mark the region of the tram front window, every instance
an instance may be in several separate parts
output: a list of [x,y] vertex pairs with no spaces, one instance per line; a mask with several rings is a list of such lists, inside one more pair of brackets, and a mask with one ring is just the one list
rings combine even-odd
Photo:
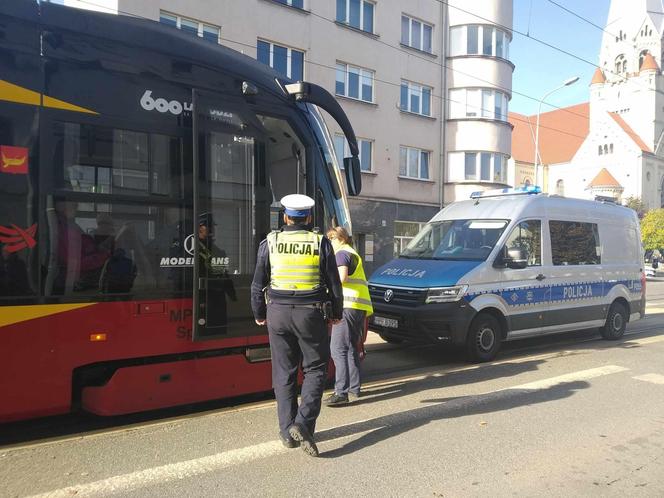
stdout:
[[325,125],[322,116],[315,106],[307,104],[309,112],[309,120],[319,147],[317,159],[320,158],[318,168],[318,183],[317,188],[319,192],[316,200],[319,205],[318,208],[323,210],[323,224],[322,228],[326,231],[330,228],[337,226],[342,226],[352,233],[348,203],[342,191],[342,177],[340,167],[333,152],[333,143],[328,129]]

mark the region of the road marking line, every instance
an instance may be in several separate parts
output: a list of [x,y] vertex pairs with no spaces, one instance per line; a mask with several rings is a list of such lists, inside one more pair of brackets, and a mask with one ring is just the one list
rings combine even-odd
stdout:
[[646,374],[638,376],[633,377],[633,379],[648,382],[655,384],[664,385],[664,375],[663,375],[652,373],[648,374]]
[[536,390],[549,388],[560,384],[587,380],[606,375],[626,371],[630,369],[624,367],[613,365],[609,365],[607,366],[585,370],[550,378],[532,382],[511,387],[506,389]]
[[[269,457],[290,451],[283,446],[280,441],[270,441],[250,446],[231,450],[207,456],[150,468],[95,481],[67,487],[31,496],[30,498],[64,498],[94,496],[105,494],[127,493],[132,490],[154,484],[161,484],[176,480],[180,480]],[[469,396],[476,397],[511,390],[537,390],[550,388],[559,384],[590,379],[625,371],[630,369],[615,365],[580,371],[537,381]],[[360,420],[321,430],[318,437],[324,443],[360,436],[378,429],[373,428],[355,433],[335,435],[339,430],[349,426],[362,426],[385,417],[381,416],[376,418]],[[432,407],[428,405],[404,411],[411,414]],[[395,412],[390,415],[396,415],[403,412]],[[326,438],[325,433],[333,437]]]
[[290,451],[278,441],[268,442],[215,454],[210,456],[174,463],[116,476],[101,480],[68,487],[32,496],[31,498],[49,498],[91,496],[124,492],[143,486],[188,478],[232,466]]

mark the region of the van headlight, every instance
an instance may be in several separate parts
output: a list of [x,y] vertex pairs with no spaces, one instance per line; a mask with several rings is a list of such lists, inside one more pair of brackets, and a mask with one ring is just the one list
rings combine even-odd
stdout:
[[450,287],[432,288],[428,289],[427,296],[425,302],[426,304],[435,303],[454,302],[460,300],[465,294],[468,288],[468,285],[459,285]]

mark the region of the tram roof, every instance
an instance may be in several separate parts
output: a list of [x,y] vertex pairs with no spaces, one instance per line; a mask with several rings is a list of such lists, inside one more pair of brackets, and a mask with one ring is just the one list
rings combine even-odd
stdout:
[[[289,100],[288,96],[280,90],[274,79],[279,79],[285,82],[291,81],[265,64],[228,47],[208,41],[177,29],[152,20],[124,15],[107,14],[48,3],[39,4],[32,0],[22,0],[18,2],[0,2],[0,15],[6,15],[43,26],[113,41],[123,45],[134,46],[161,53],[167,52],[172,57],[212,68],[218,68],[225,73],[243,78],[285,100]],[[127,54],[130,59],[132,54]]]

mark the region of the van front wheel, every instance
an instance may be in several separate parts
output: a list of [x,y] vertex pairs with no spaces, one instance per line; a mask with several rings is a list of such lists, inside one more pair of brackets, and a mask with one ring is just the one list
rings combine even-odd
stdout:
[[466,346],[467,357],[470,362],[486,362],[494,359],[501,345],[501,326],[498,320],[493,316],[487,313],[480,313],[472,321],[468,331]]
[[599,330],[603,338],[609,340],[618,340],[623,336],[628,319],[627,311],[624,304],[615,301],[611,306],[607,317],[606,324]]

